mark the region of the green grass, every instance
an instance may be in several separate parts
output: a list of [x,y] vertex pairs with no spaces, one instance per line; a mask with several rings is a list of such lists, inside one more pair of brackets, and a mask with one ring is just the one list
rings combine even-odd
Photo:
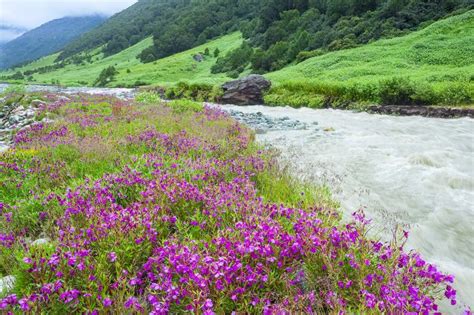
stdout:
[[282,83],[299,80],[319,82],[340,82],[373,83],[396,76],[409,78],[416,81],[422,81],[435,84],[450,81],[472,80],[474,73],[474,11],[472,10],[463,14],[445,19],[435,23],[421,30],[402,37],[378,41],[361,47],[334,52],[312,58],[300,63],[266,75],[270,79],[277,83]]
[[470,106],[474,103],[474,10],[434,23],[421,30],[402,37],[378,41],[361,47],[334,52],[311,58],[300,63],[266,75],[275,85],[265,97],[265,103],[272,105],[289,105],[295,107],[305,106],[314,108],[333,107],[363,109],[372,104]]
[[[96,53],[93,58],[93,64],[77,65],[70,65],[58,70],[42,74],[33,74],[34,83],[50,83],[57,80],[63,85],[71,86],[92,85],[102,70],[113,65],[119,72],[110,86],[133,86],[137,81],[147,84],[169,85],[179,81],[195,82],[217,84],[230,79],[223,74],[215,75],[211,74],[210,69],[217,59],[212,56],[205,56],[204,62],[196,62],[192,56],[203,51],[207,48],[212,52],[217,48],[224,54],[240,45],[242,41],[241,33],[232,33],[192,49],[157,61],[152,63],[142,64],[136,57],[141,51],[152,44],[152,38],[148,38],[125,50],[112,56],[105,58],[96,49],[92,54]],[[25,71],[53,64],[56,55],[52,55],[43,58],[33,63],[9,72],[0,73],[0,75],[10,75],[18,71]]]

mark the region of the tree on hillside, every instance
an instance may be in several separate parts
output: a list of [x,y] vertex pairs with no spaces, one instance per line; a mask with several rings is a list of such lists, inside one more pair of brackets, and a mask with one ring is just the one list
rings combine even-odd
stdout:
[[105,86],[109,83],[112,82],[116,74],[118,74],[118,72],[113,65],[108,67],[102,70],[99,76],[95,82],[94,85],[97,86],[101,86],[101,87]]

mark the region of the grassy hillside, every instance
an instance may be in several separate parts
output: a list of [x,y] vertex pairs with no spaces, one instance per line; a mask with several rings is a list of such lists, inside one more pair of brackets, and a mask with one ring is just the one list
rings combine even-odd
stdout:
[[326,54],[322,56],[312,58],[293,66],[268,74],[268,78],[280,83],[299,79],[303,80],[326,81],[372,82],[395,76],[402,76],[429,82],[438,82],[464,80],[469,80],[474,73],[474,11],[472,11],[437,22],[421,30],[402,37],[379,41],[360,47]]
[[276,84],[268,95],[265,100],[268,104],[317,107],[328,106],[346,106],[350,103],[415,104],[424,104],[455,105],[472,104],[474,99],[474,10],[437,22],[421,30],[402,37],[378,41],[361,47],[324,54],[266,75]]
[[[210,73],[210,69],[217,59],[212,56],[204,56],[204,61],[198,62],[193,59],[193,55],[204,52],[207,47],[212,52],[217,48],[224,54],[240,45],[243,39],[239,33],[233,33],[189,50],[151,63],[143,64],[136,57],[143,49],[151,45],[152,39],[148,38],[117,54],[104,58],[97,48],[91,63],[80,65],[70,64],[63,68],[43,74],[33,74],[34,83],[50,83],[59,79],[61,84],[70,86],[79,85],[92,85],[99,75],[101,71],[109,66],[114,66],[119,72],[111,86],[133,86],[137,82],[149,84],[170,84],[180,81],[214,83],[219,83],[229,79],[223,74],[214,75]],[[22,72],[53,64],[56,55],[46,57],[24,67],[8,72],[3,75],[10,75],[18,71]]]

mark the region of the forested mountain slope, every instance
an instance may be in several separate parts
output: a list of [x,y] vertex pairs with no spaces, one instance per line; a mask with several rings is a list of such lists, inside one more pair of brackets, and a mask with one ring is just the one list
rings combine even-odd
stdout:
[[65,48],[58,59],[63,60],[75,54],[87,51],[100,46],[103,53],[107,56],[117,53],[137,43],[155,33],[155,45],[160,45],[159,41],[163,42],[159,52],[146,50],[142,55],[143,60],[150,61],[203,44],[208,40],[228,33],[239,28],[240,21],[248,19],[256,15],[255,8],[260,6],[260,0],[168,0],[140,0],[136,4],[113,16],[100,27],[80,37]]
[[473,0],[289,0],[166,0],[142,0],[109,19],[104,25],[86,34],[66,47],[60,55],[58,60],[64,60],[78,53],[86,52],[98,47],[107,56],[118,52],[137,43],[148,36],[153,35],[153,44],[140,52],[139,57],[142,62],[150,62],[186,50],[233,31],[240,30],[248,41],[242,48],[238,59],[244,59],[239,63],[223,60],[220,67],[214,68],[215,72],[243,71],[247,65],[251,64],[254,71],[263,72],[278,70],[296,59],[300,53],[312,51],[315,56],[321,50],[333,51],[362,45],[378,39],[401,36],[453,13],[460,13],[473,7]]
[[42,25],[3,45],[0,50],[0,69],[4,69],[18,64],[34,60],[41,57],[51,54],[60,50],[73,39],[97,26],[105,20],[104,16],[95,16],[73,17],[67,17],[51,21]]

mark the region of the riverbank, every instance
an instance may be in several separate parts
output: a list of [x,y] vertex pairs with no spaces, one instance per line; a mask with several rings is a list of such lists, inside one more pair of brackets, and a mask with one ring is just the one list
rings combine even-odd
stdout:
[[187,98],[197,101],[243,105],[241,106],[264,104],[268,106],[290,106],[296,108],[308,107],[314,109],[331,108],[401,116],[419,116],[439,118],[447,118],[474,117],[474,90],[472,84],[458,82],[446,84],[436,89],[429,85],[419,85],[409,80],[396,78],[382,81],[377,84],[368,84],[362,85],[343,83],[320,83],[297,82],[282,84],[272,87],[272,82],[260,75],[251,75],[246,77],[225,83],[222,87],[205,84],[188,84],[183,82],[173,86],[143,87],[139,90],[159,94],[162,98],[175,99]]
[[[261,91],[263,97],[262,102],[269,106],[290,106],[294,108],[300,108],[305,107],[315,109],[319,109],[330,108],[379,114],[401,116],[419,116],[437,118],[449,118],[474,117],[474,105],[455,105],[449,106],[435,105],[378,105],[373,101],[355,101],[345,97],[327,97],[321,92],[316,93],[312,91],[299,92],[295,94],[290,93],[284,97],[280,96],[281,88],[276,88],[267,92]],[[155,94],[154,98],[158,97],[168,99],[190,99],[200,102],[204,101],[215,103],[221,103],[223,92],[220,87],[207,84],[187,84],[183,82],[173,86],[154,86],[131,88],[110,88],[88,87],[65,87],[50,85],[27,85],[25,87],[28,92],[46,92],[72,94],[79,93],[113,95],[125,99],[134,97],[137,93],[145,92]],[[9,84],[0,84],[0,92],[10,86]],[[460,93],[467,95],[465,91]],[[471,102],[474,97],[470,96]],[[248,96],[243,95],[244,99]]]
[[418,116],[436,118],[458,118],[465,117],[474,118],[474,108],[451,107],[427,106],[415,106],[393,105],[389,105],[385,106],[371,106],[367,108],[369,113],[385,114],[389,115],[406,116]]
[[[341,222],[339,213],[327,190],[295,180],[280,168],[272,153],[255,143],[252,131],[237,123],[221,110],[183,101],[164,103],[142,103],[105,96],[70,95],[71,101],[60,101],[57,95],[49,95],[43,100],[49,104],[36,114],[46,116],[54,122],[34,124],[15,135],[13,149],[0,155],[1,231],[0,273],[14,282],[0,303],[1,309],[28,312],[165,312],[242,313],[343,311],[378,312],[432,311],[444,292],[454,305],[455,293],[451,287],[453,279],[422,259],[418,254],[400,251],[399,246],[406,241],[402,232],[398,245],[373,241],[365,235],[369,227],[364,215],[359,211],[351,222]],[[415,295],[407,295],[406,285],[419,292]]]
[[300,82],[296,80],[275,86],[265,93],[264,101],[267,106],[291,106],[295,108],[307,107],[315,109],[320,108],[326,108],[345,109],[392,115],[407,116],[415,115],[428,117],[445,118],[472,117],[474,113],[474,89],[472,83],[462,82],[453,82],[434,85],[424,84],[401,78],[390,78],[376,83],[362,84],[339,82],[330,83],[324,82]]

